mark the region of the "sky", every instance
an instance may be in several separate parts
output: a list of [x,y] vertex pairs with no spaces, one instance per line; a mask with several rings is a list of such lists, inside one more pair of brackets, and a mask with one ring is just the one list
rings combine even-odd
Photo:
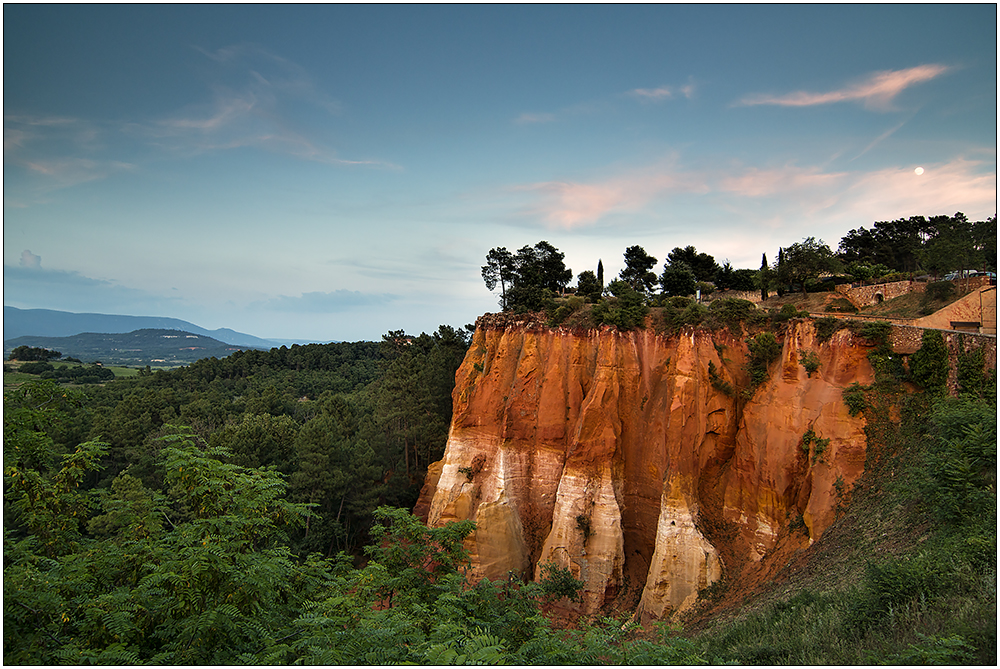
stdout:
[[327,341],[379,340],[387,331],[432,332],[442,323],[460,327],[498,308],[498,296],[486,289],[480,270],[491,247],[515,250],[545,239],[561,251],[575,276],[602,261],[608,281],[622,269],[624,249],[637,244],[658,259],[657,273],[671,249],[691,245],[736,268],[756,268],[779,249],[812,235],[835,249],[848,230],[906,216],[964,213],[975,222],[997,213],[997,8],[995,4],[875,5],[113,5],[4,5],[4,304],[15,307],[180,318],[210,329],[226,327],[265,338]]

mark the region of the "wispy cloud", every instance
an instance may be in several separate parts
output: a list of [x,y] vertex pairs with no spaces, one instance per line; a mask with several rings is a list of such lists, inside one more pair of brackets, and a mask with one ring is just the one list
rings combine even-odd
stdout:
[[778,96],[765,94],[758,94],[745,97],[738,104],[746,106],[767,105],[798,107],[822,105],[843,102],[860,102],[867,108],[882,110],[891,109],[894,98],[909,87],[931,80],[949,71],[950,67],[938,64],[926,64],[902,70],[881,71],[873,73],[857,83],[836,90],[820,93],[800,91]]
[[880,143],[902,128],[912,117],[912,114],[911,117],[904,120],[887,130],[874,139],[859,153],[850,160],[855,160],[864,155]]
[[523,113],[513,121],[518,124],[526,124],[549,123],[556,120],[556,115],[552,113]]
[[628,91],[630,95],[646,102],[656,102],[680,96],[689,99],[694,95],[694,85],[689,83],[683,86],[676,87],[666,86],[661,86],[654,88],[638,88]]
[[339,114],[341,107],[340,103],[324,94],[300,66],[259,46],[253,45],[236,45],[212,51],[197,49],[216,65],[211,102],[189,106],[173,114],[150,123],[129,124],[128,131],[147,138],[158,145],[179,153],[199,153],[251,147],[292,156],[299,159],[335,165],[364,165],[394,168],[398,167],[381,160],[344,158],[324,141],[310,113],[318,110],[325,115]]
[[345,311],[367,307],[381,307],[400,299],[396,295],[385,293],[366,293],[341,289],[330,292],[308,292],[296,297],[288,296],[281,296],[250,306],[272,311],[285,312],[327,313]]
[[996,214],[997,190],[997,179],[995,168],[991,171],[989,163],[961,158],[957,158],[946,162],[921,164],[925,171],[919,175],[915,174],[913,166],[879,170],[858,175],[840,195],[845,208],[869,220],[888,220],[915,215],[953,214],[958,211],[966,212],[973,220]]
[[38,115],[14,115],[4,116],[4,164],[20,168],[24,173],[9,175],[14,179],[21,177],[27,179],[34,196],[51,191],[105,178],[114,173],[135,169],[134,163],[108,157],[107,139],[110,131],[106,126],[76,118]]
[[789,165],[784,167],[762,169],[753,167],[741,169],[734,174],[720,174],[715,182],[715,189],[722,192],[735,194],[747,198],[759,198],[795,192],[829,190],[834,188],[846,178],[845,173],[824,173],[818,168],[805,168]]
[[592,225],[608,215],[616,213],[637,212],[653,200],[669,192],[701,190],[691,175],[661,167],[653,167],[597,182],[585,183],[566,181],[554,181],[518,186],[514,190],[536,194],[537,201],[526,210],[527,215],[541,218],[548,226],[568,229]]
[[23,250],[20,261],[20,266],[28,268],[32,268],[41,269],[41,257],[32,253],[30,250]]

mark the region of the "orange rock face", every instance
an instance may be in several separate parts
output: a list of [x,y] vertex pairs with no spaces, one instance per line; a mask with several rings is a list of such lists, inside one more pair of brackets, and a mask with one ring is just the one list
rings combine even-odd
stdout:
[[[480,318],[470,349],[456,376],[453,420],[444,459],[433,466],[416,510],[434,527],[453,520],[473,519],[478,527],[467,543],[473,560],[473,578],[505,579],[510,571],[536,578],[547,561],[566,567],[586,585],[576,612],[590,614],[622,597],[638,598],[644,618],[664,618],[691,605],[701,588],[764,559],[791,523],[804,523],[812,542],[834,521],[838,501],[862,472],[865,456],[863,419],[850,416],[840,393],[853,382],[870,383],[872,375],[865,349],[844,329],[820,345],[810,322],[793,323],[784,336],[781,359],[770,366],[770,379],[747,400],[737,390],[746,387],[746,343],[725,331],[689,330],[669,338],[649,330],[622,332],[609,328],[573,332],[527,323],[506,324],[497,316]],[[818,356],[819,369],[808,376],[798,357],[806,350]],[[810,429],[815,438],[803,448],[803,437]],[[721,380],[738,389],[727,394]]]

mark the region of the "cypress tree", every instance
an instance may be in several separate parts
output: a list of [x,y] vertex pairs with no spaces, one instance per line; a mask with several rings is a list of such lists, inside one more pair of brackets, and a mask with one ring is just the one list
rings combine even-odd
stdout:
[[760,271],[760,279],[761,297],[762,301],[768,300],[768,293],[767,286],[769,277],[768,266],[766,258],[766,253],[762,253],[762,263]]

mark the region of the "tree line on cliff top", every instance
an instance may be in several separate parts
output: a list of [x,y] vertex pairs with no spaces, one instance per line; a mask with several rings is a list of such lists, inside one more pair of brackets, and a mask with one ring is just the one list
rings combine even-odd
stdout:
[[996,272],[996,216],[973,223],[961,211],[953,216],[913,217],[875,223],[871,228],[852,229],[842,238],[835,254],[824,241],[809,237],[779,250],[770,265],[764,252],[759,269],[734,269],[727,260],[720,266],[714,257],[691,246],[673,248],[668,254],[659,275],[654,270],[658,260],[639,245],[629,246],[624,253],[624,267],[616,278],[605,285],[601,260],[594,269],[578,273],[576,286],[570,286],[574,273],[564,265],[564,254],[545,240],[512,253],[502,246],[489,250],[481,273],[488,290],[497,290],[502,311],[540,311],[556,296],[570,293],[594,304],[609,296],[658,307],[665,298],[708,294],[717,290],[760,291],[763,300],[770,294],[821,289],[820,276],[839,276],[841,280],[860,282],[909,278],[922,273],[938,277],[955,270],[976,270]]

